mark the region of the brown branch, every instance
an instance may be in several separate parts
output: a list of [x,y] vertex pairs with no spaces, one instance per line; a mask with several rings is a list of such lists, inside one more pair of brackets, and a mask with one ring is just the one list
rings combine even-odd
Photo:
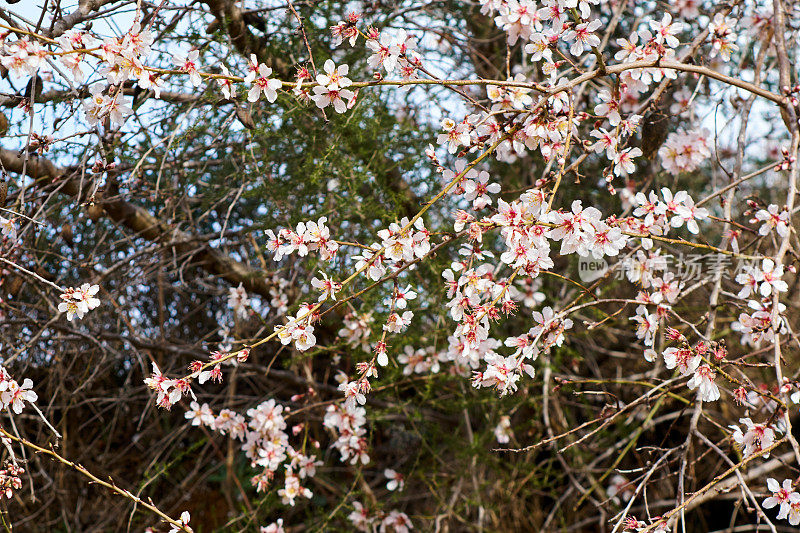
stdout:
[[[659,521],[653,523],[642,530],[642,533],[652,532],[660,524],[664,522],[670,523],[683,511],[697,507],[701,503],[715,497],[724,491],[729,490],[738,483],[738,478],[735,473],[754,460],[762,457],[786,442],[786,437],[775,442],[771,445],[742,459],[741,462],[735,465],[716,477],[696,492],[688,499],[672,510],[664,514]],[[765,471],[764,466],[768,464],[774,463],[774,460],[767,464],[756,470],[760,473]]]
[[[76,98],[83,99],[88,98],[90,94],[88,86],[84,86],[79,91],[61,90],[54,89],[42,93],[36,96],[36,103],[58,102]],[[202,95],[193,94],[169,91],[161,91],[158,100],[173,103],[190,103],[195,102],[203,98]],[[7,95],[9,96],[0,96],[0,107],[15,107],[21,104],[24,100],[23,96]],[[136,94],[136,87],[129,83],[123,90],[124,95],[131,96]],[[208,99],[208,104],[217,106],[227,103],[231,101],[218,98]],[[147,92],[154,98],[152,91]]]
[[86,477],[90,479],[92,483],[100,485],[142,506],[160,517],[161,519],[182,531],[191,533],[191,529],[180,522],[172,518],[163,512],[150,501],[145,501],[136,496],[129,491],[121,488],[115,484],[111,478],[107,481],[102,480],[87,470],[84,466],[68,460],[51,449],[47,449],[25,439],[14,435],[0,428],[0,433],[3,437],[19,443],[33,450],[38,453],[47,455],[51,457],[55,460],[75,470]]
[[792,459],[794,453],[791,451],[783,454],[768,461],[757,467],[743,473],[737,468],[727,471],[733,474],[714,485],[713,490],[702,490],[695,493],[700,495],[694,498],[686,504],[683,510],[688,512],[721,495],[731,490],[740,483],[738,473],[744,481],[756,480],[762,478],[767,474],[774,471],[783,466]]
[[[292,77],[289,65],[281,58],[266,55],[267,41],[251,32],[244,13],[236,4],[235,0],[203,0],[209,8],[211,13],[228,33],[236,50],[245,57],[255,54],[259,61],[266,64],[272,68],[277,77],[285,79]],[[213,31],[216,25],[209,26],[209,31]]]
[[[99,203],[109,218],[118,225],[132,231],[139,237],[154,242],[191,241],[191,235],[176,229],[158,219],[142,208],[120,198],[103,200]],[[246,290],[268,298],[271,284],[265,277],[265,272],[235,260],[224,254],[205,245],[192,253],[202,268],[234,285],[242,284]],[[77,198],[81,191],[79,179],[73,171],[59,167],[47,159],[34,157],[28,159],[26,168],[22,156],[17,152],[0,148],[0,163],[6,172],[23,173],[36,180],[44,180],[48,183],[60,182],[60,191]],[[174,249],[185,253],[186,245],[175,244]]]
[[47,32],[48,37],[54,38],[58,37],[68,30],[72,28],[76,25],[92,17],[93,12],[108,4],[118,1],[119,0],[79,0],[77,9],[70,14],[56,20],[52,27],[51,31]]

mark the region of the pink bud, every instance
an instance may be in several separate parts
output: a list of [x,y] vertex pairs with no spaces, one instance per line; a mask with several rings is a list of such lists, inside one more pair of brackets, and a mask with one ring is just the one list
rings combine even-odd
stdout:
[[740,404],[744,404],[746,402],[747,396],[747,392],[745,388],[743,387],[738,387],[734,392],[734,398],[736,402]]

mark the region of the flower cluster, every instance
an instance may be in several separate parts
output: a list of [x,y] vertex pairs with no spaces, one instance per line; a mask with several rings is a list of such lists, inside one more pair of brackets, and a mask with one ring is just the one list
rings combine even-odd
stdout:
[[715,345],[710,348],[702,341],[694,347],[689,346],[682,335],[671,329],[668,333],[668,337],[684,341],[680,347],[667,347],[664,352],[664,361],[667,369],[677,369],[682,376],[691,376],[686,385],[692,390],[697,389],[697,398],[701,401],[717,401],[720,397],[720,392],[715,382],[716,374],[708,364],[702,364],[704,356],[721,353],[722,347]]
[[238,287],[229,289],[228,300],[228,307],[233,310],[234,314],[242,318],[246,318],[248,314],[250,303],[247,293],[240,282]]
[[334,404],[328,407],[324,417],[324,426],[334,433],[338,437],[331,446],[340,452],[341,461],[356,464],[360,463],[365,465],[370,462],[366,437],[367,431],[365,427],[366,423],[366,410],[361,407],[346,409]]
[[274,260],[279,261],[284,257],[296,252],[301,257],[305,257],[311,252],[317,252],[321,260],[328,261],[334,257],[339,247],[338,243],[330,238],[330,230],[327,226],[327,217],[321,217],[317,222],[311,221],[298,223],[295,231],[286,228],[279,230],[277,235],[271,230],[265,231],[268,239],[267,249],[274,254]]
[[359,35],[359,32],[357,26],[360,16],[357,12],[351,12],[347,14],[346,19],[331,27],[332,43],[332,47],[338,47],[342,44],[344,40],[348,40],[351,47],[355,45]]
[[626,219],[625,223],[630,230],[643,234],[645,237],[642,242],[643,248],[648,249],[652,248],[652,240],[647,238],[648,235],[662,236],[667,234],[670,228],[679,228],[685,225],[687,230],[693,234],[699,233],[699,222],[707,219],[709,214],[706,208],[696,206],[694,201],[685,190],[673,194],[669,188],[661,188],[662,197],[660,200],[655,192],[651,191],[646,195],[640,191],[634,198],[634,202],[637,206],[633,213],[636,218]]
[[365,45],[374,53],[368,60],[368,65],[375,69],[383,68],[387,74],[392,74],[395,70],[399,71],[403,79],[415,79],[417,70],[421,64],[421,60],[418,54],[414,51],[415,39],[403,30],[399,30],[393,35],[385,31],[379,35],[377,30],[371,29]]
[[733,31],[730,23],[722,13],[717,13],[709,25],[709,37],[711,38],[712,48],[710,57],[714,58],[717,54],[726,62],[730,60],[730,54],[740,48],[735,44],[736,36]]
[[250,347],[245,347],[233,353],[217,351],[212,351],[210,355],[210,362],[205,362],[198,360],[194,360],[189,366],[190,374],[187,379],[192,379],[196,378],[201,385],[210,379],[216,382],[221,382],[223,378],[221,366],[223,364],[235,365],[247,361],[250,351]]
[[368,533],[376,531],[383,533],[391,532],[396,533],[408,533],[413,528],[413,524],[409,518],[405,513],[395,510],[390,511],[388,514],[380,512],[373,512],[359,501],[353,501],[353,511],[348,515],[348,519],[356,530],[363,533]]
[[764,500],[762,504],[765,509],[770,509],[779,506],[779,513],[776,519],[787,519],[791,525],[796,526],[800,525],[800,493],[796,492],[793,487],[793,483],[791,479],[785,479],[781,485],[773,478],[767,478],[767,486],[772,495]]
[[438,373],[440,370],[440,364],[446,355],[442,352],[437,352],[433,346],[429,346],[424,348],[415,349],[410,345],[406,345],[397,358],[398,363],[404,365],[403,370],[403,375]]
[[24,408],[25,402],[32,403],[38,399],[38,395],[32,390],[33,386],[33,381],[29,378],[25,378],[21,385],[15,380],[11,378],[6,369],[0,366],[0,409],[7,409],[19,415]]
[[[383,251],[377,259],[383,259],[398,263],[409,262],[417,258],[424,258],[430,250],[430,233],[425,229],[423,218],[417,218],[412,225],[408,218],[404,217],[399,223],[395,222],[390,224],[388,228],[378,231],[377,235],[381,240],[380,245]],[[378,265],[380,261],[370,264],[370,271],[374,268],[385,271],[382,267]],[[376,281],[375,272],[371,271],[367,276]]]
[[156,392],[156,402],[159,407],[169,409],[182,398],[184,394],[188,393],[193,395],[189,378],[170,379],[163,375],[155,362],[152,362],[153,372],[149,377],[144,379],[144,383],[152,390]]
[[11,462],[7,461],[4,465],[3,469],[0,469],[0,499],[4,497],[9,500],[12,498],[15,490],[19,490],[22,486],[21,476],[24,474],[25,470]]
[[349,71],[349,66],[345,64],[337,67],[333,61],[329,59],[324,63],[324,73],[317,76],[317,85],[313,89],[314,93],[311,98],[319,109],[323,109],[332,104],[337,113],[343,113],[355,104],[356,93],[346,87],[352,86],[352,81],[346,77]]
[[82,319],[88,311],[95,309],[100,305],[100,300],[95,296],[99,291],[99,286],[85,283],[77,288],[68,288],[60,295],[61,301],[58,306],[58,312],[66,312],[68,321],[72,321],[77,316],[78,319]]
[[[138,21],[122,36],[105,38],[101,42],[89,33],[70,30],[46,46],[26,37],[10,41],[8,32],[3,32],[0,47],[0,64],[16,77],[35,74],[51,56],[59,61],[69,74],[68,82],[82,83],[85,79],[84,68],[90,68],[104,76],[106,84],[96,83],[89,89],[90,96],[82,104],[89,125],[104,124],[107,119],[111,126],[122,127],[133,112],[132,102],[127,102],[123,89],[125,83],[134,83],[141,89],[152,92],[159,99],[169,73],[180,73],[187,78],[192,87],[199,87],[205,79],[214,79],[225,100],[235,100],[237,83],[248,84],[247,97],[248,102],[256,102],[263,96],[270,103],[274,102],[285,82],[271,77],[272,69],[252,56],[247,65],[247,74],[243,77],[233,76],[225,64],[214,67],[223,74],[202,71],[200,50],[194,48],[187,53],[176,53],[171,56],[174,71],[153,67],[147,64],[155,38],[150,29],[143,29]],[[353,83],[346,77],[349,67],[345,65],[336,66],[329,58],[324,65],[324,74],[318,74],[312,95],[300,84],[311,76],[303,75],[298,77],[298,84],[293,91],[299,99],[311,99],[320,109],[331,105],[341,114],[354,105],[357,93],[347,88]],[[388,72],[394,64],[399,67],[404,78],[411,79],[419,65],[419,58],[408,49],[411,40],[404,38],[391,46],[391,52],[382,63]],[[355,26],[358,16],[348,18],[340,33],[354,41],[358,34]],[[373,39],[367,45],[373,47]]]
[[368,353],[371,349],[369,339],[372,332],[371,324],[375,321],[373,314],[370,310],[369,312],[359,314],[352,312],[347,313],[343,318],[342,328],[338,332],[338,336],[342,338],[347,345],[351,347],[356,347]]
[[278,338],[283,345],[287,345],[293,342],[296,349],[300,351],[305,351],[316,345],[316,338],[314,335],[314,327],[312,324],[318,320],[318,315],[316,311],[316,306],[308,304],[302,304],[299,310],[295,317],[287,317],[287,324],[275,326]]
[[251,467],[260,471],[251,479],[258,492],[266,490],[279,471],[284,472],[284,486],[277,491],[284,505],[294,506],[298,497],[310,498],[314,495],[309,489],[301,485],[301,481],[314,476],[317,468],[322,463],[312,456],[308,456],[298,451],[290,444],[285,415],[288,409],[270,399],[248,410],[245,417],[226,408],[215,415],[207,404],[192,402],[184,417],[194,426],[204,426],[223,435],[228,435],[233,439],[241,441],[241,449],[250,462]]
[[95,125],[102,122],[107,117],[112,124],[121,126],[125,121],[127,116],[133,112],[132,108],[125,103],[123,93],[117,90],[111,90],[106,93],[104,87],[99,84],[94,84],[90,90],[90,98],[84,102],[83,106],[87,121],[91,125]]
[[7,39],[11,32],[4,31],[0,36],[2,39],[2,45],[0,48],[0,63],[6,69],[15,77],[30,76],[34,75],[41,66],[48,53],[38,42],[25,37],[9,42]]
[[776,332],[782,335],[788,332],[788,328],[784,315],[787,307],[782,303],[778,303],[778,324],[774,324],[773,317],[773,298],[749,299],[747,306],[751,311],[740,313],[737,320],[731,324],[731,328],[742,335],[741,344],[759,347],[764,342],[773,343]]
[[683,172],[690,172],[696,169],[702,163],[712,155],[708,141],[711,135],[706,128],[684,132],[674,132],[668,136],[663,146],[659,150],[659,156],[664,169],[676,175]]
[[775,204],[770,204],[767,208],[758,210],[750,221],[751,224],[761,223],[759,230],[759,235],[765,236],[775,230],[779,236],[784,238],[788,236],[790,231],[789,226],[790,223],[788,210],[781,209]]
[[[733,431],[732,437],[735,443],[741,448],[745,457],[756,454],[761,455],[763,450],[773,444],[775,440],[775,432],[777,428],[773,427],[769,423],[761,424],[754,423],[750,418],[739,418],[739,422],[744,425],[744,429],[734,425],[729,426]],[[764,453],[763,458],[769,458],[769,453]]]
[[[648,191],[636,178],[637,158],[644,155],[636,140],[652,86],[678,76],[674,61],[686,25],[666,14],[628,27],[611,52],[621,68],[604,80],[587,74],[579,91],[573,73],[607,72],[599,33],[606,19],[591,17],[601,0],[480,0],[482,14],[491,15],[511,46],[521,42],[527,64],[507,74],[507,81],[486,83],[486,95],[469,94],[470,112],[441,120],[441,132],[426,154],[444,183],[441,194],[449,206],[406,217],[377,231],[375,242],[365,246],[332,239],[326,217],[267,233],[267,247],[276,262],[295,254],[355,270],[347,279],[320,270],[300,292],[317,300],[288,315],[290,281],[276,274],[269,293],[271,309],[283,318],[271,337],[302,352],[317,346],[315,329],[326,301],[347,309],[338,336],[349,349],[330,356],[337,365],[345,352],[373,354],[357,364],[355,379],[341,371],[335,378],[344,397],[328,406],[322,421],[342,462],[357,465],[370,463],[365,404],[373,380],[390,364],[387,337],[408,331],[417,310],[431,304],[425,285],[406,273],[449,241],[464,240],[442,274],[443,311],[451,318],[445,347],[405,345],[396,358],[403,376],[446,371],[471,376],[474,388],[492,388],[501,396],[516,392],[525,376],[533,378],[538,357],[566,343],[567,332],[588,320],[572,311],[594,304],[546,305],[547,296],[573,299],[543,286],[542,277],[563,277],[558,270],[575,256],[621,264],[627,251],[627,279],[637,285],[635,299],[609,298],[605,301],[635,308],[633,316],[622,315],[649,363],[662,356],[664,366],[695,392],[697,402],[716,402],[721,396],[716,376],[728,376],[725,345],[712,341],[691,342],[669,322],[677,314],[679,298],[694,289],[673,273],[659,273],[664,257],[655,243],[695,244],[666,236],[681,228],[696,236],[712,214],[683,190]],[[373,83],[350,80],[350,66],[327,59],[319,73],[300,64],[295,84],[274,78],[272,69],[251,55],[243,77],[233,76],[224,64],[203,72],[200,49],[172,56],[172,70],[146,66],[155,37],[137,23],[122,36],[99,40],[87,33],[69,31],[52,43],[2,35],[0,62],[14,76],[33,75],[54,56],[77,83],[84,80],[84,66],[106,79],[81,94],[88,124],[122,127],[134,109],[125,92],[135,85],[159,97],[165,80],[186,79],[194,90],[209,80],[230,104],[237,99],[237,84],[246,85],[246,100],[276,102],[280,93],[343,113],[356,105],[359,88],[388,83],[383,77],[397,75],[407,82],[429,74],[418,55],[416,38],[403,30],[358,30],[359,14],[352,14],[331,29],[334,47],[364,36]],[[145,382],[156,394],[158,406],[168,409],[188,394],[192,400],[184,417],[191,426],[207,428],[241,443],[241,450],[257,472],[251,482],[261,493],[283,472],[277,495],[289,507],[314,495],[307,486],[321,462],[306,453],[307,434],[300,449],[290,443],[306,426],[287,426],[288,408],[271,399],[241,413],[198,403],[191,383],[222,382],[222,365],[246,361],[250,348],[231,351],[234,341],[228,325],[220,325],[221,348],[206,361],[192,361],[187,378],[167,379],[156,365]],[[731,328],[741,334],[742,345],[770,342],[790,331],[779,296],[787,291],[784,251],[743,268],[736,277],[738,298],[748,301]],[[764,454],[784,428],[773,393],[785,396],[798,385],[787,380],[779,390],[740,385],[733,397],[767,420],[759,425],[744,417],[730,431],[745,457]],[[710,131],[699,128],[671,132],[657,152],[663,169],[674,176],[698,170],[712,156]],[[490,154],[502,163],[533,155],[547,166],[521,193],[499,197],[502,188],[488,171],[476,168]],[[776,235],[789,243],[792,205],[750,203],[750,223],[758,227],[757,249]],[[553,205],[564,193],[572,173],[584,187],[617,193],[613,183],[626,182],[620,197],[623,215],[605,215],[585,198]],[[349,517],[355,529],[406,532],[414,527],[407,515],[398,511],[372,513],[356,501]],[[764,508],[780,507],[780,518],[800,524],[800,496],[789,479],[781,486],[770,477]],[[58,308],[71,321],[100,306],[98,284],[63,290]],[[729,15],[717,12],[707,28],[713,55],[727,61],[738,48]],[[1,406],[16,413],[38,398],[28,378],[20,385],[3,370],[0,374]],[[355,298],[341,296],[345,283],[376,285],[388,281],[393,285],[371,310],[358,311]],[[228,290],[225,318],[259,316],[261,311],[241,285]],[[570,162],[574,151],[603,163],[592,183]],[[506,444],[514,438],[510,415],[499,415],[490,427],[499,443]],[[618,502],[634,497],[630,481],[615,475],[606,493]],[[18,486],[21,469],[8,465],[0,473],[0,488],[8,498]],[[629,516],[624,522],[628,529],[668,531],[667,521],[657,516],[646,523]],[[522,304],[527,310],[520,330],[499,333],[501,317],[514,314]],[[688,114],[696,92],[687,87],[676,92],[673,112]],[[405,476],[390,468],[383,471],[388,491],[404,490]],[[3,244],[17,240],[16,220],[0,217]],[[680,0],[674,9],[684,17],[699,16],[696,1]],[[428,230],[426,222],[452,224],[453,232]],[[273,533],[284,531],[283,519],[260,529]],[[357,247],[359,252],[342,259],[339,248]],[[52,139],[36,134],[41,153]],[[740,254],[732,232],[724,244]],[[780,170],[794,165],[786,151]],[[577,283],[585,297],[600,295]],[[189,514],[182,514],[180,525],[188,529]],[[471,165],[465,157],[484,151]],[[694,330],[697,323],[680,320]],[[575,107],[589,101],[586,111]]]
[[641,521],[632,516],[630,516],[625,519],[624,525],[626,530],[631,530],[636,532],[649,531],[653,533],[670,533],[671,529],[668,525],[667,521],[658,516],[654,517],[649,524],[645,521]]
[[782,279],[784,272],[783,265],[776,265],[772,259],[764,258],[760,265],[745,265],[736,277],[736,282],[743,286],[737,295],[740,299],[757,298],[748,300],[748,307],[754,311],[750,313],[744,312],[740,313],[737,321],[732,324],[732,328],[742,334],[742,343],[757,346],[764,340],[771,342],[776,330],[780,333],[784,333],[787,327],[783,314],[786,306],[782,303],[778,303],[778,324],[773,323],[773,294],[788,291],[788,283]]

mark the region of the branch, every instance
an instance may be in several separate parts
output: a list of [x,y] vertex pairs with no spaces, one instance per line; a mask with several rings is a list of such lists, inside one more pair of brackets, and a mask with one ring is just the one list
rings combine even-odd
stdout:
[[94,475],[81,465],[68,460],[61,456],[51,449],[47,449],[39,446],[23,438],[15,436],[0,427],[0,433],[4,437],[30,448],[36,452],[47,455],[59,462],[75,470],[91,480],[93,483],[98,484],[122,496],[127,498],[149,510],[179,530],[191,533],[191,529],[166,514],[153,504],[152,500],[148,502],[142,500],[127,490],[121,488],[116,485],[110,477],[108,482],[101,479]]
[[[56,89],[47,91],[41,94],[36,96],[36,103],[39,104],[50,102],[58,102],[76,98],[83,99],[88,98],[90,94],[88,86],[83,86],[79,91],[63,90]],[[169,91],[162,91],[157,99],[163,101],[171,103],[187,103],[196,102],[204,97],[201,95]],[[23,96],[5,95],[7,96],[0,96],[0,107],[15,107],[21,104],[24,99]],[[130,83],[123,90],[123,94],[127,96],[132,96],[136,95],[136,87]],[[216,106],[231,102],[230,101],[221,99],[212,99],[208,99],[208,104]],[[154,93],[147,91],[148,96],[155,98]]]
[[[660,524],[673,522],[680,513],[695,508],[704,502],[715,497],[721,493],[732,488],[740,481],[734,472],[742,469],[753,460],[760,458],[787,442],[786,437],[775,442],[771,445],[742,459],[740,463],[735,465],[716,477],[696,492],[688,499],[677,507],[665,514],[657,521],[643,529],[642,533],[653,532]],[[745,476],[745,480],[750,480],[750,475],[766,473],[780,466],[775,462],[781,460],[781,456],[751,471]],[[772,468],[765,468],[768,464]]]
[[[739,470],[737,469],[734,474],[720,482],[711,490],[707,491],[690,501],[684,508],[686,512],[690,511],[715,498],[721,494],[727,492],[737,486],[740,482],[738,475]],[[794,457],[793,450],[785,453],[766,462],[759,466],[744,473],[740,473],[744,481],[749,481],[761,478],[765,475],[783,466]]]
[[50,38],[54,38],[58,37],[76,25],[86,20],[91,17],[93,12],[98,10],[105,5],[118,1],[119,0],[79,0],[77,9],[68,15],[57,20],[50,31],[46,33]]
[[[289,66],[283,59],[273,56],[266,56],[265,51],[267,47],[267,40],[257,36],[251,32],[245,19],[245,15],[233,0],[203,0],[209,8],[211,13],[228,33],[236,50],[245,57],[255,54],[259,61],[270,66],[278,77],[286,79],[293,77]],[[211,25],[208,31],[213,31],[214,25]]]
[[[120,199],[101,200],[100,205],[111,220],[118,225],[133,231],[137,236],[153,242],[191,241],[191,235],[172,227],[153,216],[145,209]],[[255,269],[205,245],[193,253],[202,268],[234,285],[242,284],[247,291],[269,298],[271,285],[266,279],[262,270]],[[35,180],[45,179],[50,183],[63,181],[60,191],[75,197],[79,196],[81,189],[79,180],[71,170],[60,168],[47,159],[34,157],[29,158],[25,167],[23,157],[17,152],[0,148],[0,163],[7,172],[24,173]],[[187,251],[187,246],[177,244],[172,247],[178,250]]]

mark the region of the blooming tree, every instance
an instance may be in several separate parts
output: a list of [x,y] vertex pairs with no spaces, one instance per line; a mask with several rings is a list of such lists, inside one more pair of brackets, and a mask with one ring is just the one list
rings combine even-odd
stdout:
[[794,432],[800,400],[796,266],[800,252],[795,226],[800,132],[796,49],[800,11],[784,0],[727,4],[682,0],[674,5],[610,0],[481,0],[474,2],[323,3],[273,0],[221,1],[51,0],[38,7],[0,8],[0,127],[0,436],[4,458],[0,479],[4,521],[22,527],[120,530],[133,524],[155,531],[339,529],[404,533],[416,529],[681,531],[732,527],[770,529],[800,524],[800,445]]

